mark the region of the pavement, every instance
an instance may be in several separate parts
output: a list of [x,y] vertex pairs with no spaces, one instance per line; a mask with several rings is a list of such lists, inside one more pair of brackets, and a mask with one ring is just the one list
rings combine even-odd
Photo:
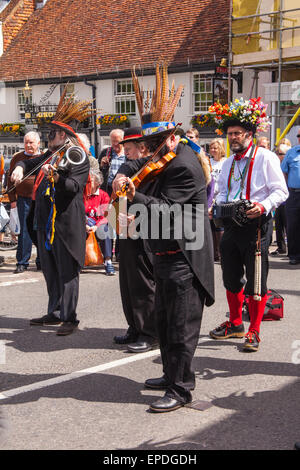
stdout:
[[80,294],[78,308],[79,330],[68,338],[55,335],[56,327],[30,327],[29,319],[44,314],[47,303],[47,294],[42,272],[36,272],[33,255],[28,272],[16,275],[12,274],[15,264],[14,253],[5,253],[5,264],[0,269],[0,450],[96,450],[97,463],[105,463],[103,451],[111,450],[111,456],[142,451],[147,454],[191,452],[197,454],[207,450],[293,450],[295,442],[300,441],[299,399],[300,393],[300,338],[299,319],[300,265],[290,266],[287,257],[270,258],[269,287],[278,291],[284,298],[284,318],[280,321],[262,322],[260,350],[254,353],[242,352],[242,339],[212,340],[209,336],[209,331],[226,319],[227,305],[222,280],[220,264],[215,263],[216,303],[204,311],[201,332],[193,363],[196,375],[196,386],[191,407],[184,407],[171,413],[157,414],[149,413],[149,405],[164,393],[143,388],[145,379],[162,375],[160,355],[158,348],[143,354],[130,354],[124,346],[114,344],[112,336],[124,333],[127,327],[122,308],[119,290],[118,267],[116,276],[107,277],[102,267],[84,270],[80,278]]

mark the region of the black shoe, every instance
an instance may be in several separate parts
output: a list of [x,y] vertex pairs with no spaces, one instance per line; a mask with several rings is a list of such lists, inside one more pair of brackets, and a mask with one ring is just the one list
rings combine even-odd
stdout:
[[300,264],[300,260],[292,259],[290,259],[289,264],[291,265],[295,265]]
[[229,321],[223,322],[220,326],[209,332],[209,335],[214,339],[226,339],[231,337],[235,337],[240,338],[245,336],[243,322],[241,325],[235,326]]
[[2,256],[0,256],[0,266],[3,266],[4,264],[4,257]]
[[286,250],[282,250],[278,249],[270,253],[271,256],[281,256],[286,255],[287,251],[286,253]]
[[17,265],[17,266],[14,272],[16,274],[25,272],[27,270],[27,266],[23,265]]
[[135,342],[138,338],[138,333],[135,331],[130,327],[129,327],[125,335],[123,336],[115,336],[113,339],[116,344],[129,344]]
[[166,395],[162,398],[161,398],[150,405],[150,411],[158,413],[174,411],[184,406],[186,404],[185,403],[178,400],[167,395]]
[[48,325],[59,325],[62,323],[60,319],[54,315],[50,314],[46,315],[43,316],[43,317],[32,319],[30,321],[30,325],[35,325],[39,326]]
[[163,377],[157,378],[147,379],[144,384],[146,388],[148,388],[158,390],[164,390],[168,388],[169,384],[168,380],[167,380],[164,375]]
[[78,329],[78,323],[68,322],[63,322],[62,324],[57,331],[57,333],[56,334],[60,336],[66,336],[71,334]]
[[295,446],[295,450],[300,450],[300,442],[296,442],[294,448]]
[[260,339],[258,334],[257,332],[253,330],[254,331],[249,331],[245,336],[245,342],[243,346],[243,350],[246,351],[254,351],[254,352],[258,350],[259,346]]

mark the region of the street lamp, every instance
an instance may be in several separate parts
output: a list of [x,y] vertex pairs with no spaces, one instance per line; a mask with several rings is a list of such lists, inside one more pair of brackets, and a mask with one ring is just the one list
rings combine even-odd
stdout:
[[26,86],[22,89],[25,100],[25,104],[24,108],[25,112],[25,124],[26,122],[27,124],[31,117],[31,107],[29,103],[29,99],[31,98],[32,88],[29,86],[28,81],[27,79],[25,85]]

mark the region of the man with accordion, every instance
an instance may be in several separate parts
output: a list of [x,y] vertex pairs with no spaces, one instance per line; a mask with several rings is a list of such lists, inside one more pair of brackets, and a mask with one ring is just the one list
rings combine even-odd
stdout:
[[[220,245],[223,280],[230,312],[229,320],[223,323],[210,332],[210,336],[215,339],[226,339],[232,337],[245,337],[243,351],[258,351],[260,339],[259,334],[267,298],[268,252],[268,228],[271,221],[271,212],[288,198],[288,193],[285,181],[278,158],[271,151],[254,145],[253,140],[256,132],[266,131],[269,124],[269,120],[266,114],[266,107],[259,98],[245,101],[241,99],[223,107],[218,103],[213,105],[209,110],[216,113],[216,119],[221,130],[227,133],[230,148],[233,154],[224,162],[219,179],[219,193],[212,211],[214,219],[221,222],[224,227],[224,234]],[[242,319],[242,309],[245,295],[249,295],[249,310],[250,322],[249,329],[246,335]]]

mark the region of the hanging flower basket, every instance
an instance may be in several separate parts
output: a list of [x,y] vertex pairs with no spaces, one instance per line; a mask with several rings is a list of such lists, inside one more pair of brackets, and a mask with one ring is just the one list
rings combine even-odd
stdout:
[[130,123],[129,116],[125,114],[107,114],[98,117],[96,123],[101,126],[101,129],[107,129],[122,128],[129,127]]
[[4,124],[0,124],[0,135],[5,136],[15,136],[13,137],[19,136],[23,136],[25,132],[25,124],[21,123],[2,123]]
[[214,115],[210,113],[204,113],[206,114],[202,114],[194,115],[191,120],[190,123],[193,127],[197,128],[199,132],[214,132],[217,127],[217,125],[214,118]]

